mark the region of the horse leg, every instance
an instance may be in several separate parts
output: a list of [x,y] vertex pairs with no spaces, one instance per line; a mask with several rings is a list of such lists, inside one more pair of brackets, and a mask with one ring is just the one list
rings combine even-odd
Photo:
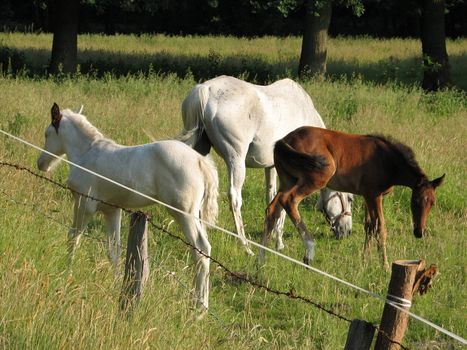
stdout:
[[376,198],[376,204],[377,226],[377,241],[378,249],[380,253],[383,265],[386,270],[389,270],[389,266],[387,256],[386,244],[387,236],[387,232],[385,224],[385,219],[384,219],[382,202],[384,197],[381,195]]
[[375,230],[375,212],[373,208],[370,212],[369,205],[366,201],[365,206],[365,219],[364,223],[365,239],[363,254],[363,258],[366,260],[371,250],[371,243]]
[[383,265],[386,270],[389,267],[387,259],[386,244],[387,233],[385,225],[383,213],[382,208],[382,196],[380,195],[376,197],[365,197],[366,204],[365,227],[366,234],[364,250],[364,258],[366,258],[370,249],[370,241],[374,238],[376,238],[378,249],[381,255]]
[[228,162],[229,180],[229,197],[232,211],[236,227],[236,229],[240,239],[248,254],[252,256],[254,255],[253,251],[250,248],[246,238],[242,216],[241,212],[242,202],[242,187],[245,179],[246,171],[244,158],[239,157],[235,157]]
[[[266,195],[266,203],[267,205],[272,201],[275,196],[277,192],[277,172],[274,167],[265,168]],[[285,220],[286,212],[281,208],[279,218],[276,219],[275,224],[273,231],[275,233],[276,243],[276,250],[283,250],[285,246],[282,239],[283,233],[283,229]],[[263,239],[264,241],[264,234]]]
[[201,318],[207,310],[209,305],[209,278],[210,260],[208,257],[211,253],[211,246],[208,240],[207,234],[201,223],[193,217],[190,217],[180,213],[171,212],[172,215],[180,225],[188,241],[192,246],[192,254],[195,265],[195,275],[193,283],[195,292],[195,306],[201,313],[199,318]]
[[313,259],[315,254],[315,248],[316,244],[313,235],[309,232],[301,218],[298,208],[299,203],[307,196],[319,189],[319,186],[301,184],[300,181],[288,192],[284,192],[280,198],[280,203],[291,219],[298,231],[301,235],[305,246],[305,255],[302,261],[308,266]]
[[114,267],[117,267],[119,260],[121,252],[120,234],[121,226],[121,209],[115,208],[108,209],[104,211],[104,217],[106,222],[108,237],[108,243],[109,257]]
[[[262,239],[262,245],[266,247],[268,246],[268,242],[274,227],[277,227],[277,221],[281,215],[284,211],[279,203],[279,199],[283,192],[278,192],[269,204],[266,210],[266,214]],[[265,250],[261,248],[259,254],[258,261],[261,266],[264,263],[265,257]]]
[[86,228],[89,221],[96,210],[96,204],[93,202],[83,197],[78,195],[74,195],[75,199],[74,208],[74,214],[72,227],[70,229],[68,235],[68,259],[69,267],[71,267],[75,252],[80,240],[82,234]]

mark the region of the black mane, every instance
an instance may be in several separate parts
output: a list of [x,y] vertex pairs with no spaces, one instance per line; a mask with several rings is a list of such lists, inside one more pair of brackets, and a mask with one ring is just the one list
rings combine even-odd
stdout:
[[390,146],[392,150],[402,157],[410,167],[414,169],[415,172],[424,177],[426,176],[416,160],[415,155],[412,149],[408,146],[402,143],[390,136],[378,134],[371,134],[365,136],[375,138],[385,143]]

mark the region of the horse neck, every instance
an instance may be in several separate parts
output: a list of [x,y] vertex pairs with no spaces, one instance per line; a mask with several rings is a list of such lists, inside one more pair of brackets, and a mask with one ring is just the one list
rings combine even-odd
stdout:
[[92,145],[98,138],[102,138],[102,135],[100,133],[90,132],[81,125],[75,121],[71,120],[67,120],[67,123],[61,123],[60,128],[62,140],[64,143],[67,156],[69,160],[73,162],[79,159],[90,149]]
[[410,166],[405,166],[399,165],[397,173],[397,177],[395,185],[399,185],[408,187],[413,189],[424,180],[427,179],[426,175],[419,169],[414,168]]

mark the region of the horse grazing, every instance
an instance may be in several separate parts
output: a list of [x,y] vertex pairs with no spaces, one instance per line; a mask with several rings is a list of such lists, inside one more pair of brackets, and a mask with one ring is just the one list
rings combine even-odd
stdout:
[[[186,213],[186,215],[169,208],[169,212],[180,226],[189,242],[196,248],[191,251],[196,264],[196,276],[194,282],[197,305],[208,306],[209,281],[209,259],[200,252],[210,256],[211,248],[205,227],[198,218],[214,224],[217,216],[218,178],[216,169],[212,161],[202,156],[180,141],[163,141],[129,147],[120,145],[105,137],[82,115],[68,109],[60,110],[56,103],[51,109],[52,121],[45,131],[45,150],[59,156],[66,154],[70,161],[121,184],[159,200]],[[109,254],[113,264],[117,265],[120,254],[120,238],[121,210],[117,207],[136,208],[154,204],[153,201],[71,165],[68,184],[74,195],[74,214],[73,225],[69,232],[69,256],[71,261],[82,233],[93,214],[97,211],[102,212],[106,221],[109,243]],[[44,152],[38,158],[37,164],[39,169],[46,172],[52,169],[60,160]],[[98,199],[94,200],[86,196]]]
[[[237,232],[248,253],[253,254],[247,243],[241,212],[242,202],[241,190],[245,179],[246,168],[265,168],[266,190],[266,202],[270,202],[276,193],[277,174],[274,168],[273,155],[274,143],[289,132],[301,126],[307,125],[325,127],[309,96],[300,85],[289,79],[284,79],[267,86],[256,85],[228,76],[221,76],[195,86],[182,103],[182,112],[184,129],[178,138],[204,155],[210,152],[211,146],[223,158],[228,168],[229,184],[229,198]],[[349,205],[344,208],[341,201],[333,196],[333,192],[322,192],[324,210],[331,210],[328,216],[331,220],[332,227],[338,239],[351,233],[352,221],[350,203],[347,199],[348,194],[341,194]],[[285,212],[283,212],[275,228],[276,249],[283,249],[282,234]]]
[[309,263],[314,257],[314,240],[302,221],[297,207],[302,199],[326,185],[334,190],[350,192],[364,197],[366,205],[365,229],[366,235],[364,253],[369,250],[371,237],[376,236],[384,267],[388,268],[386,248],[386,239],[387,233],[382,208],[382,197],[393,189],[395,185],[405,186],[412,189],[411,207],[415,237],[421,238],[424,233],[428,214],[435,201],[435,189],[443,183],[444,175],[432,181],[429,180],[416,161],[413,151],[407,146],[387,137],[375,135],[355,135],[313,127],[302,127],[295,130],[276,143],[274,149],[274,159],[280,182],[279,191],[266,209],[265,231],[262,238],[266,242],[279,215],[281,206],[284,208],[304,240],[306,251],[304,262]]

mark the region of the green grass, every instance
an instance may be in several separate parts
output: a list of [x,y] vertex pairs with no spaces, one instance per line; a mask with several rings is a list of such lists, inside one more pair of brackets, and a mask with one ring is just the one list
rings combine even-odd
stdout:
[[[109,71],[119,75],[138,72],[174,73],[181,78],[192,75],[198,80],[203,80],[220,74],[241,75],[251,80],[263,83],[281,77],[295,75],[298,65],[298,59],[301,47],[301,37],[268,37],[249,39],[240,39],[233,37],[204,36],[172,37],[161,35],[149,35],[133,36],[127,35],[105,36],[84,34],[79,36],[78,41],[80,72],[101,75]],[[376,83],[394,82],[408,86],[419,85],[422,76],[421,41],[414,39],[401,39],[379,40],[366,37],[354,38],[345,38],[340,37],[330,39],[328,43],[328,76],[334,79],[359,77],[365,81]],[[43,75],[50,59],[50,52],[53,37],[49,34],[26,35],[17,33],[0,33],[0,58],[4,65],[3,70],[8,70],[8,56],[14,56],[13,71],[26,67],[28,73]],[[467,76],[464,71],[467,64],[467,50],[466,39],[447,40],[447,51],[449,55],[453,84],[461,89],[467,90]]]
[[[212,264],[210,305],[213,315],[197,323],[191,310],[189,292],[167,271],[174,271],[184,285],[191,286],[190,252],[183,245],[160,232],[150,231],[151,277],[141,301],[131,318],[122,317],[117,310],[123,270],[113,271],[106,256],[106,247],[101,241],[90,238],[83,239],[75,260],[73,278],[68,277],[66,263],[66,233],[71,221],[72,203],[70,194],[25,173],[0,166],[0,348],[16,349],[75,348],[84,349],[167,348],[257,349],[343,349],[349,324],[304,303],[273,295],[247,285],[231,282],[221,269]],[[419,258],[438,265],[440,271],[429,294],[415,297],[412,311],[466,338],[466,222],[465,179],[467,159],[465,153],[467,102],[465,93],[453,91],[424,95],[418,87],[413,69],[419,49],[416,40],[332,39],[329,52],[330,75],[326,80],[302,82],[329,128],[359,133],[382,133],[391,135],[412,147],[421,166],[432,179],[446,172],[446,182],[437,192],[438,201],[429,218],[430,234],[421,240],[413,238],[409,206],[410,190],[399,188],[385,198],[384,207],[389,235],[388,250],[389,260]],[[253,40],[213,37],[173,38],[158,36],[80,37],[81,60],[106,64],[115,67],[113,75],[102,71],[70,77],[50,78],[37,73],[47,63],[51,37],[47,35],[0,34],[0,43],[20,52],[28,70],[36,75],[4,73],[0,79],[0,128],[39,145],[43,145],[43,131],[49,122],[51,105],[55,101],[62,107],[85,106],[84,114],[107,136],[122,144],[134,144],[172,137],[181,130],[180,104],[198,78],[226,69],[241,74],[241,61],[231,61],[240,53],[249,57],[243,68],[248,68],[247,76],[254,77],[256,63],[266,79],[292,75],[299,46],[299,39],[266,38]],[[324,219],[315,209],[316,196],[312,196],[300,206],[306,222],[316,235],[318,246],[314,266],[379,294],[385,295],[390,276],[380,266],[376,248],[365,264],[361,258],[363,243],[363,202],[357,197],[354,209],[354,234],[341,242],[334,240]],[[261,281],[280,290],[294,290],[352,319],[357,317],[378,324],[383,307],[381,302],[268,254],[266,266],[258,276]],[[265,206],[262,170],[248,170],[243,194],[246,229],[251,239],[260,241]],[[255,275],[254,259],[248,257],[234,239],[211,229],[210,236],[214,256],[233,270]],[[415,349],[426,349],[431,342],[439,348],[460,349],[460,344],[412,318],[403,344]],[[2,136],[0,140],[0,159],[34,168],[38,152]],[[234,227],[228,207],[225,164],[216,155],[221,185],[219,225],[233,231]],[[453,79],[461,83],[465,78],[458,63],[465,59],[465,40],[447,42],[452,58]],[[287,255],[301,260],[304,246],[288,220],[285,237]],[[105,240],[103,220],[98,216],[90,224],[89,235]],[[147,66],[156,52],[166,52],[167,65],[154,66],[151,73]],[[159,223],[170,219],[163,209],[155,207],[149,210]],[[51,176],[65,183],[68,170],[64,163]],[[130,72],[147,72],[122,75],[115,64],[120,56]],[[396,76],[379,76],[377,66],[385,67]],[[128,219],[124,216],[122,233],[126,241]],[[181,234],[174,224],[170,229]]]

